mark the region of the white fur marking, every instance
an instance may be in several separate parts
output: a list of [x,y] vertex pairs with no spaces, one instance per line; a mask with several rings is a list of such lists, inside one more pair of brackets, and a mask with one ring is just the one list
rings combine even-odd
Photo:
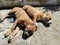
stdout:
[[38,25],[36,22],[34,23],[37,25]]
[[50,19],[49,23],[53,22],[51,21]]

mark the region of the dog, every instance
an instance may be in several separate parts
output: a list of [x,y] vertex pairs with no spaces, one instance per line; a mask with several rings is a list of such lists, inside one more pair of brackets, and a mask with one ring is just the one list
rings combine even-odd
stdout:
[[[12,13],[16,14],[13,16],[16,16],[16,20],[15,21],[10,29],[10,30],[7,31],[7,33],[5,33],[5,37],[7,37],[13,32],[14,32],[13,35],[13,36],[11,36],[9,37],[14,37],[15,34],[16,36],[16,34],[18,31],[18,29],[14,30],[16,31],[13,31],[16,26],[16,25],[20,26],[21,25],[25,26],[25,29],[23,33],[25,33],[23,34],[27,36],[27,37],[34,33],[37,29],[37,25],[30,19],[28,15],[23,9],[19,7],[16,7],[14,8],[7,14],[1,17],[0,21],[3,21],[6,17],[10,16],[10,17],[14,15],[7,15],[10,14],[14,14]],[[9,38],[10,42],[13,38]]]
[[23,8],[28,14],[34,22],[39,21],[37,20],[41,20],[48,24],[49,23],[51,23],[51,19],[52,19],[50,14],[46,13],[48,14],[45,14],[41,11],[29,5],[25,5],[24,7],[23,5]]

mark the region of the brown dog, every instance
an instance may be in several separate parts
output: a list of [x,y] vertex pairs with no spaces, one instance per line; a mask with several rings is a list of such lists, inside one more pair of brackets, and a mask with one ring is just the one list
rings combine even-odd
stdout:
[[42,20],[46,23],[50,22],[48,21],[51,20],[51,15],[47,14],[45,14],[39,10],[29,5],[25,5],[23,8],[28,14],[31,18],[32,16],[32,20],[35,22],[39,20]]
[[[15,31],[13,31],[17,24],[18,26],[23,25],[26,27],[24,33],[26,36],[30,36],[28,35],[33,34],[33,32],[37,30],[37,26],[29,17],[23,9],[19,7],[16,7],[12,9],[9,13],[10,14],[11,13],[15,13],[16,19],[11,28],[5,35],[6,36],[8,36],[12,33],[10,32],[14,32],[13,36],[18,32],[17,28]],[[6,16],[2,16],[2,20],[3,20],[8,16],[13,16],[11,15],[4,15]]]

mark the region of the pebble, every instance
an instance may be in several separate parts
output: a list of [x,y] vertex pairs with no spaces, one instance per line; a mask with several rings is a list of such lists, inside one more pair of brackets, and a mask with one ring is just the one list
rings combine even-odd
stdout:
[[12,19],[11,17],[10,22],[13,23],[14,21],[13,17]]

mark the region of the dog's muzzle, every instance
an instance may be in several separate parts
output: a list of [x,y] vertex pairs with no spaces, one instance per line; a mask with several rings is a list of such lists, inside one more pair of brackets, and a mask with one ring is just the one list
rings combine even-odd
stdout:
[[29,35],[30,34],[26,31],[25,30],[24,34],[27,38]]
[[48,23],[51,23],[52,21],[53,20],[49,20]]

